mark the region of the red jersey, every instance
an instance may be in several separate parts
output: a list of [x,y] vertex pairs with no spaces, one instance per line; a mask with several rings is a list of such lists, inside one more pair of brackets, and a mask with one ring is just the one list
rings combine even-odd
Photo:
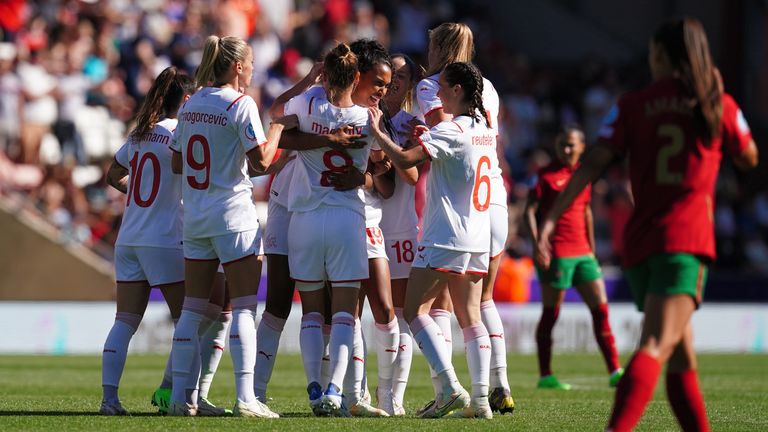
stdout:
[[[587,206],[591,203],[591,185],[588,185],[565,211],[557,221],[555,230],[551,240],[553,251],[553,256],[560,258],[586,255],[593,252],[588,239],[585,214]],[[539,202],[537,218],[540,223],[549,212],[557,196],[564,190],[577,167],[571,167],[558,161],[554,161],[539,171],[537,185],[531,192],[532,197]]]
[[629,156],[629,168],[635,207],[625,229],[624,244],[624,261],[627,266],[635,265],[653,255],[661,253],[689,253],[711,260],[715,259],[714,218],[714,190],[722,154],[737,155],[745,151],[752,137],[750,130],[738,106],[730,95],[724,94],[722,99],[723,109],[721,137],[707,142],[694,123],[694,116],[681,82],[673,78],[658,81],[642,90],[625,94],[609,114],[599,133],[599,139],[611,146],[617,154]]

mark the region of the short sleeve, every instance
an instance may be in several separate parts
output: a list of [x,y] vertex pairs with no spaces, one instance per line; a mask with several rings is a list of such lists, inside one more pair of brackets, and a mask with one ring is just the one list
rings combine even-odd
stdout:
[[626,136],[625,117],[627,116],[626,109],[626,103],[623,97],[612,107],[603,119],[600,127],[598,131],[598,140],[607,143],[614,152],[618,155],[625,155],[626,151]]
[[267,141],[260,118],[257,106],[254,100],[249,96],[245,96],[236,106],[234,114],[234,123],[239,135],[241,144],[246,152],[251,150],[266,143]]
[[419,114],[423,117],[425,117],[430,113],[435,110],[442,108],[442,103],[437,95],[439,86],[437,81],[432,78],[425,78],[418,83],[416,90],[416,95],[419,108]]
[[[183,127],[183,122],[179,121],[176,128],[173,132],[171,142],[169,147],[173,152],[181,153],[181,143],[179,142],[181,134]],[[179,113],[178,117],[181,118],[181,116]]]
[[130,156],[129,152],[130,152],[129,146],[130,140],[121,146],[117,151],[115,155],[115,161],[121,166],[126,169],[129,169],[130,163]]
[[455,123],[448,121],[440,123],[428,131],[423,133],[417,140],[427,153],[431,160],[453,157],[460,132],[459,128]]
[[284,114],[287,115],[296,114],[299,118],[306,117],[309,113],[309,101],[307,97],[307,92],[301,94],[290,99],[285,105],[284,110]]
[[723,146],[727,154],[734,156],[743,153],[753,138],[750,128],[744,116],[742,111],[730,95],[724,93],[723,98],[722,138]]

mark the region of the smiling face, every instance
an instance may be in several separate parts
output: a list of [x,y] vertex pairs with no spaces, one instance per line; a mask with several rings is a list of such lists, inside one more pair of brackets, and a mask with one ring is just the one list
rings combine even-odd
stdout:
[[354,91],[353,98],[354,102],[358,105],[366,107],[370,107],[377,106],[380,100],[386,95],[388,87],[392,80],[392,71],[389,66],[382,64],[375,64],[372,69],[364,73],[360,74],[360,78],[357,86]]
[[386,102],[390,102],[397,107],[401,106],[409,90],[413,84],[412,79],[413,79],[411,71],[402,57],[396,57],[392,59],[393,69],[393,76],[391,84],[384,98]]

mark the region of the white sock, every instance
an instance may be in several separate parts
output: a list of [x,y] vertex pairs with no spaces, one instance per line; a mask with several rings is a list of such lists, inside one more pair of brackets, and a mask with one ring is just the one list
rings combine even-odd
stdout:
[[323,389],[327,388],[331,378],[330,371],[330,351],[329,353],[330,343],[331,325],[326,324],[322,324],[322,335],[323,345],[320,374],[321,374],[321,380],[320,382]]
[[481,303],[481,315],[482,321],[488,332],[492,349],[491,348],[490,369],[490,385],[491,389],[499,387],[509,390],[509,385],[507,375],[506,342],[505,342],[503,325],[500,316],[493,300],[489,300]]
[[349,406],[355,405],[361,399],[363,392],[363,384],[365,368],[365,346],[362,331],[362,327],[359,319],[355,319],[351,360],[348,365],[343,381],[343,393]]
[[[172,357],[169,352],[169,354],[161,383],[159,387],[166,389],[170,389],[172,386]],[[174,330],[178,322],[178,318],[173,320]]]
[[279,347],[279,342],[286,320],[277,317],[265,311],[263,314],[257,330],[257,355],[254,373],[254,393],[262,402],[266,402],[266,390],[274,368],[277,351]]
[[172,370],[173,378],[171,402],[192,404],[196,403],[186,391],[195,359],[199,359],[200,354],[198,332],[201,323],[204,319],[204,312],[209,300],[200,298],[185,297],[183,309],[174,333],[172,349]]
[[256,400],[253,390],[253,374],[256,357],[256,338],[255,319],[257,302],[256,295],[231,298],[233,320],[230,333],[230,350],[234,368],[237,400],[248,404]]
[[393,318],[391,322],[384,324],[375,323],[375,337],[377,354],[378,376],[379,379],[378,384],[379,389],[392,390],[393,372],[393,368],[398,352],[400,332],[397,319]]
[[233,319],[231,311],[220,312],[218,319],[212,322],[200,339],[201,353],[201,374],[199,382],[199,398],[207,398],[213,378],[217,370],[225,349],[227,336]]
[[321,378],[321,366],[324,349],[322,331],[324,319],[322,314],[313,311],[312,313],[304,314],[302,318],[300,333],[300,347],[308,385],[314,382],[320,382]]
[[440,336],[440,328],[429,315],[418,315],[411,321],[410,326],[414,334],[413,336],[431,367],[437,374],[441,384],[441,394],[446,391],[452,393],[461,389],[455,374],[450,358],[446,352],[446,347],[444,339]]
[[445,345],[447,348],[447,352],[449,356],[449,362],[453,353],[452,338],[451,314],[448,310],[440,309],[430,309],[429,315],[439,327],[444,338]]
[[126,360],[128,346],[133,335],[136,331],[143,316],[124,312],[117,312],[115,320],[104,344],[102,359],[102,385],[114,387],[114,389],[105,389],[105,399],[117,399],[117,390],[124,368]]
[[352,353],[354,342],[354,337],[355,319],[350,313],[344,312],[338,312],[333,315],[332,320],[331,332],[329,346],[331,377],[329,387],[331,383],[342,389],[344,377]]
[[398,320],[398,324],[400,332],[399,339],[399,346],[397,355],[393,366],[392,387],[393,396],[401,405],[404,399],[404,395],[408,380],[412,361],[413,349],[413,343],[408,324],[403,317],[402,308],[395,308],[395,314]]
[[489,370],[491,354],[491,345],[487,330],[481,322],[463,329],[464,339],[468,366],[472,383],[472,399],[486,404],[489,386]]

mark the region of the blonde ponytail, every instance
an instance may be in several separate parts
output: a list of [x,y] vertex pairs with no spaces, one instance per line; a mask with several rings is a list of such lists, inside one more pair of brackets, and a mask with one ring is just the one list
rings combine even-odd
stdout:
[[248,46],[246,42],[237,37],[230,36],[221,38],[217,36],[213,35],[207,38],[204,44],[202,61],[196,72],[195,76],[198,87],[203,87],[208,86],[224,77],[232,64],[236,62],[244,62],[248,53]]

